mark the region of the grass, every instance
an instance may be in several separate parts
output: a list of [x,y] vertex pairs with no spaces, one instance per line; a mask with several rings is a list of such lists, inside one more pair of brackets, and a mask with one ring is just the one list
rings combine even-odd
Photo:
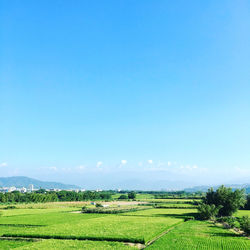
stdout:
[[13,240],[0,240],[0,249],[6,250],[8,249],[27,250],[54,249],[59,249],[63,250],[70,249],[125,249],[123,250],[130,249],[138,249],[135,247],[126,245],[122,243],[118,242],[112,242],[100,241],[102,242],[93,241],[85,240],[87,241],[69,240],[40,240],[36,242],[29,241]]
[[16,240],[0,240],[0,248],[1,250],[5,250],[9,249],[18,248],[23,249],[23,247],[28,245],[34,242],[30,241]]
[[245,237],[240,236],[230,231],[214,225],[210,222],[194,221],[189,221],[177,226],[167,234],[162,237],[152,244],[148,249],[175,249],[192,250],[209,249],[214,250],[221,249],[244,250],[250,249],[250,241]]

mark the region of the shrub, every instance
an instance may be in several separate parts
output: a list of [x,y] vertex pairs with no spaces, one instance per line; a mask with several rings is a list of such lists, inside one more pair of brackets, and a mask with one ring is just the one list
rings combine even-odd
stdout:
[[101,203],[96,203],[96,205],[94,206],[99,207],[103,207]]
[[122,196],[121,194],[119,198],[117,199],[122,200],[128,199],[128,196],[123,194]]
[[87,206],[83,206],[82,209],[83,213],[87,208]]
[[7,206],[3,208],[7,210],[10,209],[16,209],[18,207],[11,205]]
[[227,224],[229,228],[240,228],[240,224],[237,218],[235,217],[227,216],[229,217],[222,217],[216,220],[219,222],[223,223],[225,227],[226,225]]
[[193,216],[188,216],[184,218],[185,223],[187,221],[194,220],[196,218]]
[[240,228],[248,235],[250,235],[250,218],[247,216],[243,216],[240,220]]

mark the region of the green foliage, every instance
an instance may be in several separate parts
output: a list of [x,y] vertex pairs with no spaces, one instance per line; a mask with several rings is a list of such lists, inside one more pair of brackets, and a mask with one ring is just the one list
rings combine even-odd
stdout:
[[249,210],[250,210],[250,194],[247,195],[246,203],[244,207],[244,209]]
[[198,208],[199,213],[199,217],[202,221],[203,220],[215,219],[218,214],[218,213],[222,206],[220,206],[220,205],[216,207],[214,204],[208,205],[210,204],[206,204],[202,203],[198,206],[197,210]]
[[136,198],[136,194],[133,190],[132,192],[129,192],[128,195],[128,199],[135,199]]
[[161,204],[157,203],[159,204],[156,203],[154,207],[156,208],[160,208],[171,209],[169,208],[176,209],[194,209],[198,207],[191,204],[173,203],[174,204],[170,203],[159,203]]
[[216,220],[219,222],[225,224],[225,223],[229,226],[227,227],[234,228],[240,228],[240,223],[238,218],[230,216],[226,217],[221,217],[218,219]]
[[96,203],[96,205],[95,205],[97,208],[102,207],[102,204],[100,203]]
[[121,213],[132,212],[142,210],[150,209],[153,207],[148,207],[142,206],[144,207],[136,206],[124,206],[120,207],[105,207],[87,208],[86,207],[82,209],[82,212],[85,213],[108,214],[117,214]]
[[16,209],[18,207],[11,205],[5,207],[2,209],[7,209],[5,210],[12,209]]
[[120,195],[121,196],[117,199],[121,200],[125,200],[128,199],[128,196],[124,194]]
[[245,197],[244,190],[241,190],[237,189],[233,192],[231,188],[227,188],[223,186],[220,186],[215,192],[212,188],[208,190],[205,197],[203,199],[203,203],[208,205],[212,205],[213,204],[217,207],[221,206],[218,215],[221,216],[232,216],[232,214],[236,212],[241,206],[244,206],[245,202]]
[[37,191],[30,193],[21,193],[17,191],[16,191],[9,193],[0,193],[0,202],[5,203],[26,203],[30,202],[39,203],[51,202],[62,201],[76,201],[97,200],[111,200],[111,196],[112,194],[113,193],[104,191],[102,192],[94,192],[88,191],[84,192],[66,191],[64,190],[56,192],[54,191],[46,191],[45,189],[41,189]]
[[250,235],[250,220],[249,216],[242,216],[244,217],[240,218],[240,228],[248,235]]

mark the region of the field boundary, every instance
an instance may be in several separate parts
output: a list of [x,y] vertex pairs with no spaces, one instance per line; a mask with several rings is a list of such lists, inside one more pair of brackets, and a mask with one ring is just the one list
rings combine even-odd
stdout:
[[102,237],[82,236],[69,236],[53,235],[49,235],[23,234],[3,234],[1,238],[9,239],[12,238],[32,239],[49,239],[68,240],[80,240],[85,241],[83,240],[100,241],[110,241],[115,242],[132,243],[136,243],[145,244],[145,242],[144,238],[138,239],[124,238],[120,238]]
[[184,223],[186,222],[184,221],[180,221],[182,222],[179,222],[175,224],[169,228],[165,231],[160,234],[150,241],[146,243],[145,248],[151,245],[160,238],[168,233],[172,230],[179,225],[183,224]]

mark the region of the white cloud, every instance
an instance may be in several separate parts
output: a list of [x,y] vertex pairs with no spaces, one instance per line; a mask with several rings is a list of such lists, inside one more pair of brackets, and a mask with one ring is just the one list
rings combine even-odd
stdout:
[[167,166],[169,166],[173,165],[172,164],[169,160],[167,164],[169,165]]
[[0,167],[4,167],[8,166],[7,162],[2,162],[0,165]]
[[127,160],[121,160],[121,164],[124,165],[128,164],[127,163]]
[[96,165],[96,167],[100,167],[104,164],[103,163],[102,161],[98,161]]
[[84,170],[85,168],[85,166],[83,165],[81,165],[77,167],[79,170]]
[[149,165],[150,164],[153,164],[153,160],[148,160]]

